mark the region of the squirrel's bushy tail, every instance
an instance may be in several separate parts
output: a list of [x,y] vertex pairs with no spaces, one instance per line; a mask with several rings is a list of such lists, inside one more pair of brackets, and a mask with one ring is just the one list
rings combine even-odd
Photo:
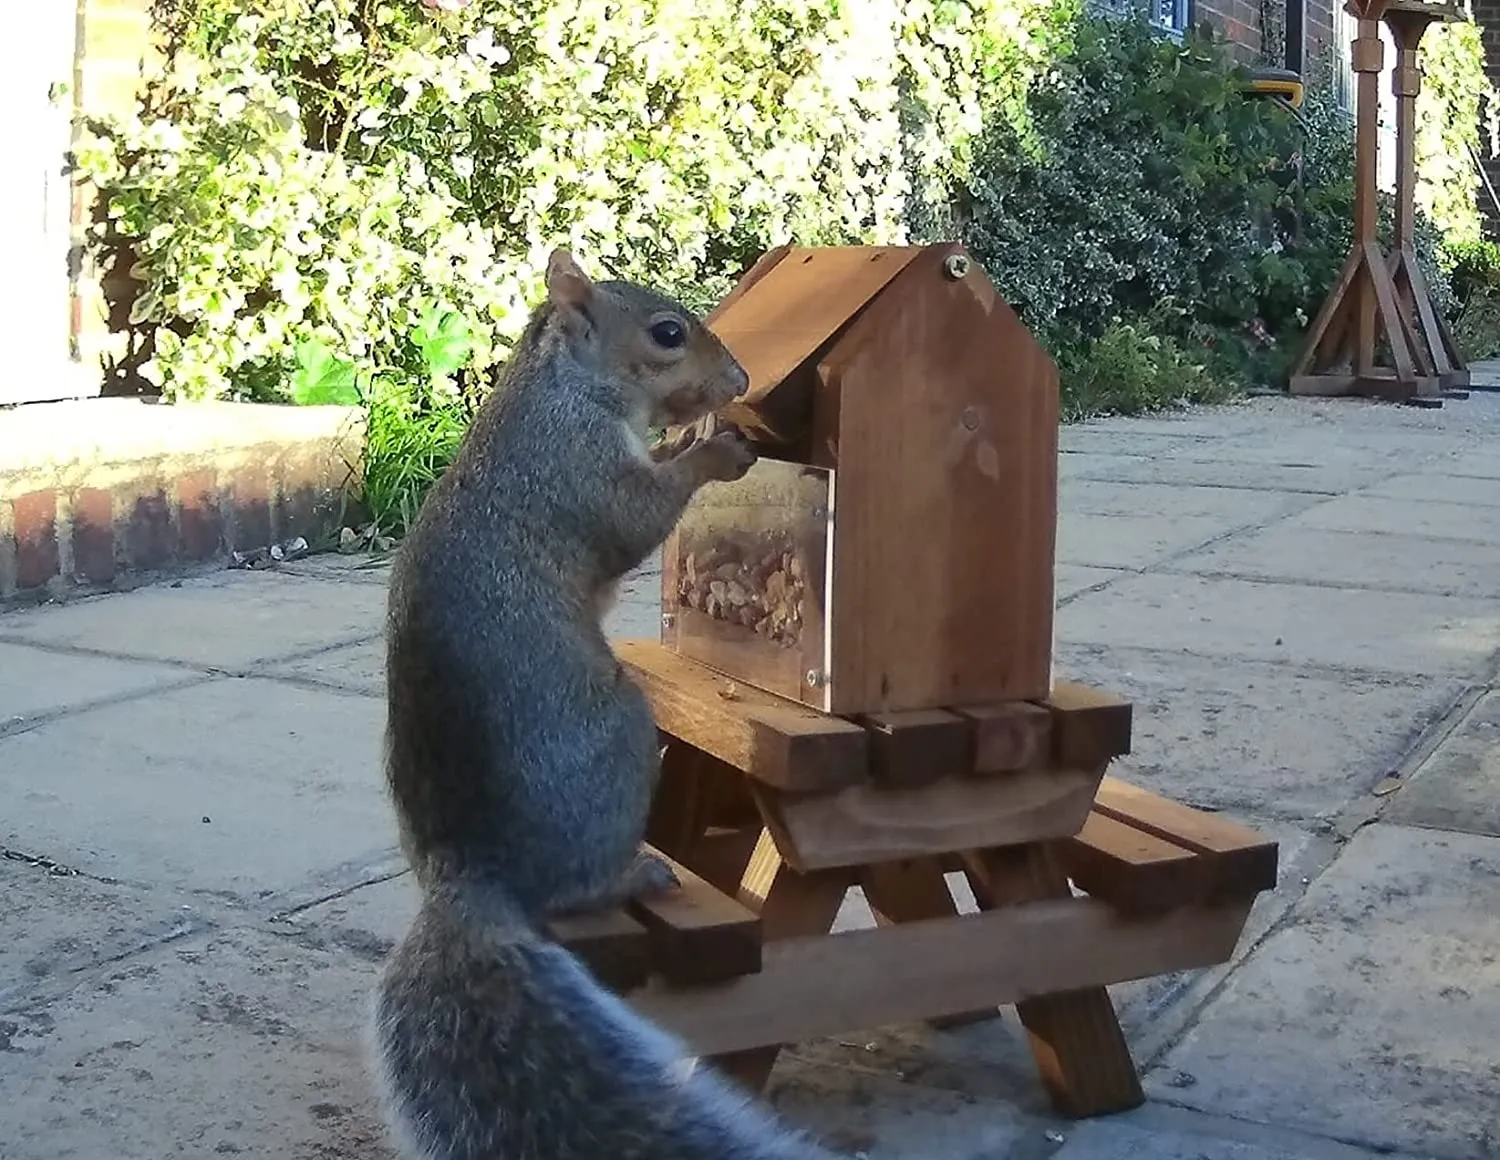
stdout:
[[705,1067],[694,1068],[687,1047],[642,1018],[597,982],[570,952],[538,935],[494,884],[430,884],[415,924],[386,967],[377,991],[373,1031],[377,1070],[388,1117],[410,1160],[835,1160],[835,1155],[779,1122],[772,1114]]

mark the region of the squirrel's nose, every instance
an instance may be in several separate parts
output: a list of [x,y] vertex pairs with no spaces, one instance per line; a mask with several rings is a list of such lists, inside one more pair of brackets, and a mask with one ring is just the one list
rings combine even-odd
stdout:
[[736,363],[734,366],[736,384],[735,397],[741,397],[747,392],[749,385],[749,378],[748,374],[743,367]]

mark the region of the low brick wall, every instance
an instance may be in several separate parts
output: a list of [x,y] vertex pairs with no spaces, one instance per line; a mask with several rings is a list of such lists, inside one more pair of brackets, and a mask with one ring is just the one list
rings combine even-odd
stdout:
[[232,551],[249,551],[303,536],[313,545],[337,535],[347,479],[358,467],[363,444],[362,419],[357,410],[333,407],[303,408],[224,404],[167,407],[130,399],[94,399],[0,410],[0,600],[26,600],[135,584],[161,574],[223,562]]

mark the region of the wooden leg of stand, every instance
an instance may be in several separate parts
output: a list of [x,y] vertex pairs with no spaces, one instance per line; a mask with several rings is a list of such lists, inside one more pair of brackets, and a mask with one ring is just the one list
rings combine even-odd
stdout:
[[[850,885],[848,876],[835,872],[799,874],[784,865],[769,832],[763,829],[742,879],[738,893],[739,901],[760,913],[763,941],[829,933]],[[763,1088],[779,1056],[780,1046],[768,1046],[714,1057],[714,1066],[757,1093]]]
[[[1079,1118],[1127,1110],[1144,1103],[1144,1092],[1106,988],[1097,987],[1027,1000],[1017,1005],[1017,1012],[1026,1030],[1046,1089],[1058,1113]],[[1069,895],[1066,877],[1044,844],[1001,850],[981,851],[969,856],[969,877],[982,907],[988,909]]]
[[[906,862],[877,864],[866,868],[861,879],[862,888],[878,925],[887,926],[933,918],[955,918],[959,913],[940,866],[935,860],[915,860]],[[937,1029],[950,1029],[999,1017],[999,1008],[987,1008],[980,1011],[928,1020],[929,1025]]]

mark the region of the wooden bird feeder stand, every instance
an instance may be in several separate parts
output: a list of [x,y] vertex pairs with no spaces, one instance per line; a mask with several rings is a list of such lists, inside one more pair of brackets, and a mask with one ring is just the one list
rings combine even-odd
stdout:
[[[1418,54],[1421,37],[1432,23],[1457,18],[1456,8],[1413,0],[1348,0],[1344,8],[1357,19],[1357,35],[1352,44],[1352,69],[1357,73],[1354,243],[1340,276],[1312,325],[1304,350],[1289,382],[1291,393],[1299,395],[1361,395],[1440,407],[1442,396],[1461,397],[1469,382],[1469,370],[1442,313],[1434,301],[1415,254],[1415,110],[1422,77]],[[1377,151],[1379,104],[1378,81],[1384,54],[1378,28],[1384,20],[1398,56],[1391,77],[1397,117],[1395,172],[1396,191],[1395,244],[1388,256],[1377,239]]]
[[[1056,368],[961,247],[776,249],[755,266],[708,320],[750,372],[751,388],[733,417],[760,442],[763,457],[741,482],[705,487],[665,549],[662,640],[622,642],[617,654],[652,702],[665,753],[647,841],[679,865],[683,889],[621,910],[560,922],[553,929],[637,1008],[752,1085],[763,1083],[782,1044],[918,1020],[949,1026],[1015,1004],[1056,1107],[1075,1117],[1126,1109],[1144,1098],[1106,986],[1225,961],[1231,956],[1257,894],[1276,885],[1277,845],[1245,829],[1105,776],[1110,760],[1130,750],[1131,705],[1104,692],[1051,680],[1058,398]],[[846,894],[860,887],[876,925],[830,933]],[[979,908],[961,913],[949,885],[964,877]]]

